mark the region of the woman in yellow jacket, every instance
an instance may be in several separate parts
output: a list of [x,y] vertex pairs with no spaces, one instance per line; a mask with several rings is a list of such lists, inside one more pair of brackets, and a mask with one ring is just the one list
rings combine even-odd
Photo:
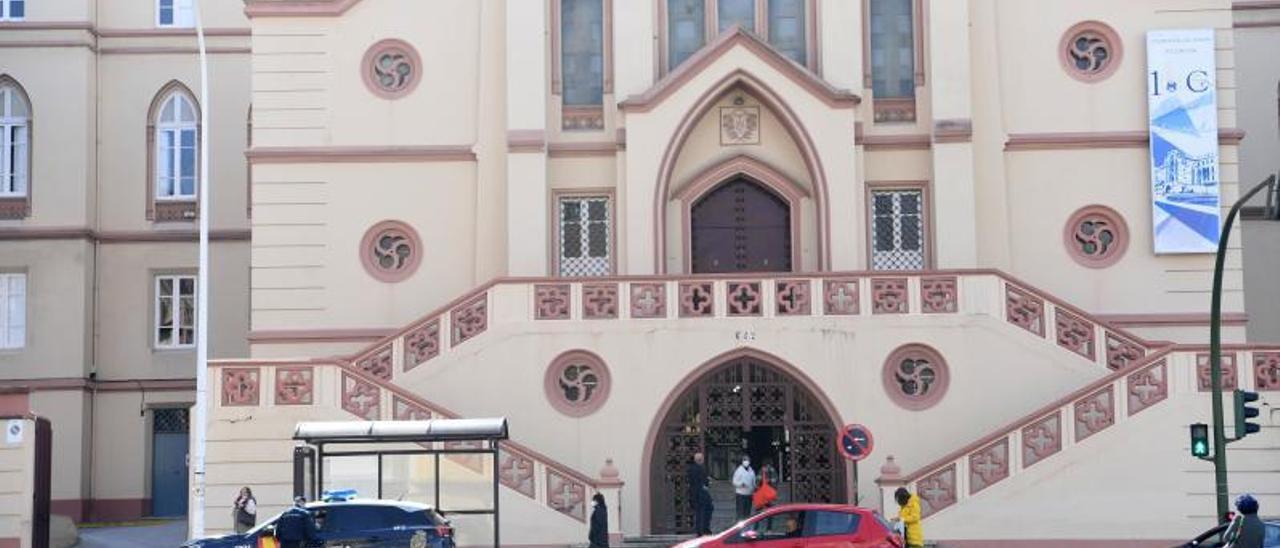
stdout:
[[906,488],[898,488],[895,492],[895,498],[900,507],[899,514],[897,520],[903,523],[906,548],[923,548],[925,543],[921,523],[921,509],[919,499],[916,495],[912,495]]

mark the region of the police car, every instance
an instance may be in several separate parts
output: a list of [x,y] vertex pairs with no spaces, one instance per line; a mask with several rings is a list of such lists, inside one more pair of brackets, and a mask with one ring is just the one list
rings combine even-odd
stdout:
[[[368,547],[455,548],[452,528],[448,519],[428,505],[410,502],[361,499],[339,495],[325,497],[325,502],[309,503],[305,507],[316,521],[319,539],[314,546]],[[279,545],[274,536],[277,515],[245,533],[189,541],[183,547],[200,548],[274,548]]]

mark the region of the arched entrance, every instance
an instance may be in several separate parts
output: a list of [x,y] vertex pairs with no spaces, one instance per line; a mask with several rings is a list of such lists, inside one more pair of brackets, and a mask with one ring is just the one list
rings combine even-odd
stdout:
[[690,270],[695,273],[749,272],[791,271],[792,267],[791,207],[784,199],[752,180],[739,176],[717,186],[692,205],[690,213]]
[[726,527],[734,514],[730,479],[741,454],[750,454],[754,468],[769,463],[779,478],[770,478],[779,492],[779,502],[846,502],[845,462],[838,457],[835,442],[838,427],[818,398],[806,385],[753,351],[729,357],[703,374],[670,403],[652,441],[648,476],[650,527],[655,534],[691,534],[693,525],[689,491],[685,476],[687,464],[696,452],[704,452],[719,521],[713,518],[713,526]]

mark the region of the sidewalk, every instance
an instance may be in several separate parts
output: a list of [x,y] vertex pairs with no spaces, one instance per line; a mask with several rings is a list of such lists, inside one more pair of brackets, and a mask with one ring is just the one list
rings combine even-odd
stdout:
[[186,541],[187,525],[186,520],[175,520],[146,525],[126,527],[84,528],[79,530],[80,540],[77,546],[83,548],[120,548],[133,547],[156,548],[176,548]]

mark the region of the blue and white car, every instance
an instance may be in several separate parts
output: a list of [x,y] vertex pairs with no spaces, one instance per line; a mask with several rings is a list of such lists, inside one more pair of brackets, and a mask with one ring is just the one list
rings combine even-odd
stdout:
[[[429,548],[455,548],[453,533],[449,520],[428,505],[409,502],[355,499],[336,502],[307,503],[306,508],[315,518],[320,540],[315,546],[339,546],[355,548],[396,547]],[[273,534],[277,515],[244,533],[189,541],[182,546],[193,548],[258,548],[262,546],[276,546]]]

